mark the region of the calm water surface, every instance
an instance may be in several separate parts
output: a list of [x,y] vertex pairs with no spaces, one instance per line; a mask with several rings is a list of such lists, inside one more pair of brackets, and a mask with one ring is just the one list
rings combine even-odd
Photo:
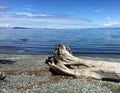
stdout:
[[[56,44],[65,44],[69,45],[74,54],[84,56],[92,56],[111,57],[120,57],[120,29],[83,29],[67,30],[63,30],[45,29],[0,29],[0,53],[4,53],[23,54],[52,54],[53,52],[53,50]],[[25,42],[22,41],[23,36],[24,38],[25,36],[28,40]]]

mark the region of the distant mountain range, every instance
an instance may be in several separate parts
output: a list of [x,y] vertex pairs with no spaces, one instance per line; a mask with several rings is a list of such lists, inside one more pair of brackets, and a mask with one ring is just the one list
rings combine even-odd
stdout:
[[29,29],[31,28],[23,27],[14,27],[11,29]]
[[22,27],[0,27],[0,29],[30,29],[32,28]]
[[[0,27],[0,29],[56,29],[54,28],[35,28],[23,27],[15,27],[9,28],[11,27],[7,28],[9,27]],[[120,29],[120,27],[110,28],[105,27],[107,28],[104,27],[102,28],[103,27],[99,28],[76,28],[77,29]],[[69,29],[69,28],[68,27],[68,29]],[[74,28],[74,29],[75,29],[75,28]]]

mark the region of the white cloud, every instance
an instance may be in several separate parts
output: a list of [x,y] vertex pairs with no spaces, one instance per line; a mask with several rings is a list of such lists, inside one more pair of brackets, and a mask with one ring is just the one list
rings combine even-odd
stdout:
[[120,27],[120,22],[109,22],[111,23],[107,23],[102,26],[106,27]]
[[87,19],[73,18],[69,17],[62,15],[64,16],[60,15],[46,14],[42,14],[26,13],[17,13],[15,14],[1,14],[0,17],[0,22],[3,23],[8,24],[8,23],[10,24],[5,26],[21,26],[32,27],[30,28],[34,27],[38,27],[37,28],[41,27],[45,27],[49,26],[50,27],[51,25],[51,29],[53,27],[62,27],[62,25],[64,25],[63,27],[70,27],[71,29],[71,26],[78,27],[83,27],[81,26],[85,27],[83,26],[89,27],[87,26],[91,24],[91,21]]
[[0,23],[0,27],[11,27],[9,23]]
[[106,19],[111,20],[111,17],[107,16],[109,17],[106,17]]
[[11,8],[9,6],[1,5],[0,6],[0,12],[3,12],[8,10],[9,9]]
[[13,14],[14,17],[14,15],[19,16],[26,17],[24,16],[29,17],[51,17],[55,15],[45,14],[41,14],[29,13],[24,12],[20,13]]
[[35,11],[31,8],[27,7],[23,7],[22,9],[28,11]]
[[30,12],[37,11],[33,8],[34,7],[28,4],[23,4],[23,7],[20,8],[24,11],[28,11]]
[[90,11],[97,13],[99,13],[105,10],[103,8],[99,8],[97,9],[93,9]]

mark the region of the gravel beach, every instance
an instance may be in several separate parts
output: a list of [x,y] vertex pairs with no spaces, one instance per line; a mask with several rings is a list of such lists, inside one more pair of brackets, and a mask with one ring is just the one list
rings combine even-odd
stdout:
[[[7,76],[4,80],[0,80],[0,93],[120,93],[120,92],[115,92],[116,90],[116,88],[120,88],[120,83],[118,82],[113,82],[97,80],[81,78],[77,78],[77,79],[73,77],[67,76],[52,75],[49,70],[49,67],[45,64],[45,60],[47,59],[49,55],[23,55],[5,54],[0,54],[0,72],[2,72],[6,74]],[[85,59],[100,60],[104,60],[110,62],[120,62],[120,58],[106,58],[88,57],[79,57]]]

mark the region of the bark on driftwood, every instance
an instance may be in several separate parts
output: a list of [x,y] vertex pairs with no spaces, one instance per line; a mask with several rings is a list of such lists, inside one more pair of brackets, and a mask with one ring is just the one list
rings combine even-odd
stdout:
[[84,77],[88,78],[89,77],[97,79],[108,80],[120,81],[120,63],[114,62],[99,61],[83,59],[76,57],[73,55],[69,47],[64,45],[58,45],[55,47],[54,54],[55,55],[48,57],[47,61],[46,59],[46,64],[48,64],[50,66],[51,72],[64,75],[71,75],[77,77]]

